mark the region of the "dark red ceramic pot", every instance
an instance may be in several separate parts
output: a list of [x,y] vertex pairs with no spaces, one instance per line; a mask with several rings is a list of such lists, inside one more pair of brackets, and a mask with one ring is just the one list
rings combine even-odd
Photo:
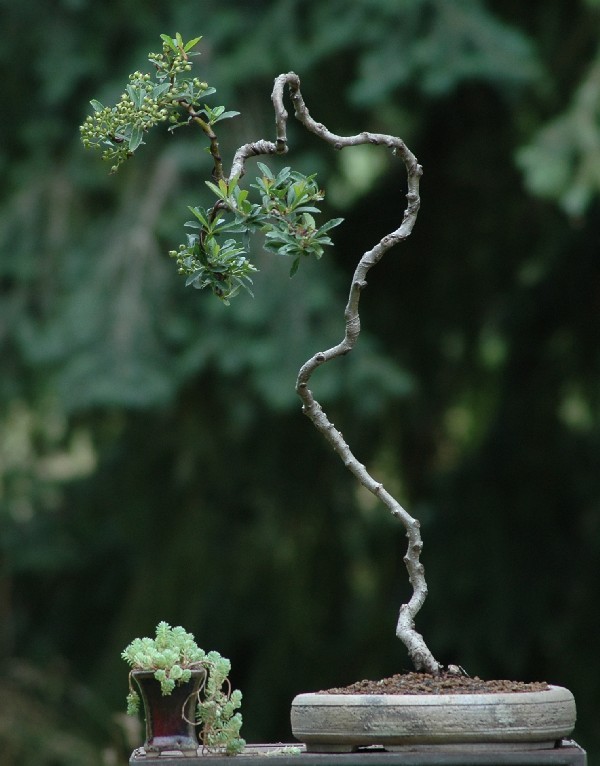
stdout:
[[205,669],[192,670],[192,676],[189,681],[177,684],[169,695],[162,695],[160,683],[154,677],[153,671],[133,671],[132,676],[139,690],[143,704],[146,726],[146,740],[143,748],[149,753],[161,753],[165,751],[179,751],[184,752],[195,751],[199,746],[198,736],[194,725],[197,695],[205,675]]

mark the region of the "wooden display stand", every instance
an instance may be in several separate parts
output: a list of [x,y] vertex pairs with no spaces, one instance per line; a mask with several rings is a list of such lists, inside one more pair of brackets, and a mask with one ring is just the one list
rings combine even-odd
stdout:
[[433,752],[405,751],[388,752],[380,748],[366,748],[355,753],[337,754],[305,753],[301,747],[301,754],[277,753],[282,749],[293,745],[248,745],[243,753],[237,756],[225,756],[199,752],[193,756],[178,754],[146,755],[142,747],[134,751],[129,762],[130,766],[587,766],[587,753],[572,740],[563,740],[558,747],[549,749],[495,752],[488,750],[476,752],[471,750],[459,751],[455,749],[451,751],[440,746],[439,751]]

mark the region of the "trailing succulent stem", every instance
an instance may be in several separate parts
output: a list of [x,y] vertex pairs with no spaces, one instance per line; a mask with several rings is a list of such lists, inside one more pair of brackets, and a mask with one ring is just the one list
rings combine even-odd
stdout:
[[321,257],[325,246],[332,244],[328,233],[342,221],[338,217],[317,226],[314,215],[320,213],[317,203],[324,199],[314,175],[305,176],[286,167],[276,175],[265,164],[257,163],[261,174],[248,190],[240,186],[249,159],[269,155],[285,155],[288,151],[287,129],[288,115],[283,103],[287,89],[297,121],[336,150],[362,145],[374,145],[389,149],[405,163],[408,183],[407,204],[401,224],[362,255],[354,272],[345,313],[345,335],[336,346],[313,355],[300,369],[296,386],[305,413],[340,456],[346,466],[363,485],[377,497],[404,526],[409,543],[404,559],[413,591],[410,600],[401,606],[396,633],[407,649],[416,669],[438,674],[441,668],[413,623],[426,598],[427,587],[420,558],[422,547],[419,524],[356,459],[339,431],[330,422],[309,388],[310,377],[319,366],[352,350],[360,333],[359,303],[369,270],[395,245],[405,240],[412,231],[419,209],[419,181],[423,169],[400,138],[366,131],[353,136],[337,136],[311,117],[302,97],[299,78],[293,71],[275,78],[272,99],[276,121],[276,141],[262,139],[244,144],[234,153],[230,173],[226,175],[214,126],[223,119],[238,115],[222,106],[210,107],[203,100],[216,91],[206,83],[190,74],[192,50],[201,38],[185,42],[178,33],[174,38],[162,34],[163,52],[149,55],[155,74],[134,73],[117,107],[106,107],[92,100],[93,112],[80,128],[85,146],[103,149],[103,157],[113,163],[113,172],[139,148],[147,131],[156,123],[168,121],[172,130],[188,125],[199,127],[206,138],[213,163],[212,180],[205,183],[216,200],[210,207],[189,207],[194,218],[185,225],[192,230],[177,250],[170,251],[187,283],[199,289],[209,287],[225,304],[242,288],[249,290],[256,267],[248,259],[249,234],[258,231],[264,235],[265,249],[292,259],[290,274],[294,274],[305,256]]

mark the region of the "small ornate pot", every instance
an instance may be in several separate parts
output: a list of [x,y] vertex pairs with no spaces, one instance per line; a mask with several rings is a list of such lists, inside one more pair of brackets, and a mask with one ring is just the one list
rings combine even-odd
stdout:
[[155,679],[153,671],[132,671],[132,676],[139,690],[143,704],[146,727],[146,740],[143,747],[147,753],[160,754],[164,751],[180,751],[184,753],[198,750],[199,742],[194,723],[198,692],[204,679],[206,671],[202,668],[192,670],[192,675],[189,681],[177,684],[169,695],[162,695],[160,682]]

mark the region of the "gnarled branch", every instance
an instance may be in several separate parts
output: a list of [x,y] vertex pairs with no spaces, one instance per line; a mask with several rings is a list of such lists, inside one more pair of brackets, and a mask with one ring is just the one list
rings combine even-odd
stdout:
[[406,239],[413,229],[420,205],[419,186],[422,169],[414,155],[400,138],[384,134],[365,132],[352,136],[339,136],[328,130],[324,125],[313,120],[304,102],[300,89],[300,79],[294,72],[279,75],[275,80],[272,98],[276,120],[276,143],[262,140],[242,146],[236,153],[232,167],[231,176],[242,176],[245,171],[245,163],[248,158],[261,154],[284,154],[288,151],[287,134],[288,114],[284,106],[284,92],[287,85],[294,108],[296,118],[309,130],[337,150],[358,145],[375,145],[388,148],[405,163],[408,183],[407,203],[400,226],[385,236],[361,257],[354,271],[345,312],[345,335],[337,345],[313,355],[300,369],[295,387],[303,403],[303,411],[339,455],[345,465],[364,487],[374,494],[405,527],[408,544],[404,558],[413,592],[408,602],[401,606],[396,631],[397,635],[406,647],[416,669],[438,674],[441,669],[422,637],[415,629],[414,620],[426,598],[427,588],[420,556],[423,546],[420,533],[420,525],[381,484],[375,480],[353,454],[342,435],[329,420],[321,406],[314,397],[308,385],[313,372],[324,363],[348,353],[356,344],[360,331],[359,301],[369,271],[392,247]]

